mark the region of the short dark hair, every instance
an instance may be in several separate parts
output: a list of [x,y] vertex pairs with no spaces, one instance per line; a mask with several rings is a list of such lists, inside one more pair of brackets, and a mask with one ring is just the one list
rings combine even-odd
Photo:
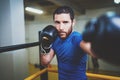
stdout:
[[55,15],[56,14],[69,13],[70,15],[71,20],[75,19],[74,18],[74,12],[71,7],[66,6],[62,6],[60,7],[59,7],[54,11],[53,16],[53,20]]

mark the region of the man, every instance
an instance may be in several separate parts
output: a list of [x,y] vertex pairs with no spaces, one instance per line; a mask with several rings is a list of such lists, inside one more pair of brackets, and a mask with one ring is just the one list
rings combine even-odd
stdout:
[[42,65],[46,66],[50,63],[56,53],[58,64],[58,70],[59,80],[87,80],[86,73],[86,64],[87,56],[85,52],[81,49],[80,44],[82,40],[82,35],[79,33],[75,31],[73,31],[73,27],[75,24],[74,14],[73,10],[70,7],[64,6],[57,8],[53,14],[54,25],[58,32],[58,36],[56,40],[52,43],[52,48],[50,48],[50,51],[46,54],[41,54],[41,61]]

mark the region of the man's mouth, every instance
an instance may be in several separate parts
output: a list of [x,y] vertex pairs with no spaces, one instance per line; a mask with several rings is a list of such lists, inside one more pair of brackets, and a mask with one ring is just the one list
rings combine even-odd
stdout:
[[60,34],[62,35],[66,33],[62,32]]

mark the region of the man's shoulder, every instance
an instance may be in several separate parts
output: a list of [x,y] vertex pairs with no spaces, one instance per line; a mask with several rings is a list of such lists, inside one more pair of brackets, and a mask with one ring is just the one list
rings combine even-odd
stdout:
[[72,34],[74,36],[81,36],[81,33],[76,31],[73,31]]
[[73,42],[78,42],[79,43],[82,39],[82,34],[79,32],[75,31],[73,32],[72,33],[72,38]]

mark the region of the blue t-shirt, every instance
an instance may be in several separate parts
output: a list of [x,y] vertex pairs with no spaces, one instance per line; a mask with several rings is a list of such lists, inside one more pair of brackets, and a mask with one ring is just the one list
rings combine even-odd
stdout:
[[54,42],[52,47],[56,54],[58,63],[58,70],[59,80],[87,80],[86,73],[86,66],[87,54],[83,52],[83,51],[80,47],[80,43],[82,39],[82,35],[80,33],[73,31],[75,32],[73,32],[64,40],[63,40],[59,37],[57,38],[55,42]]

